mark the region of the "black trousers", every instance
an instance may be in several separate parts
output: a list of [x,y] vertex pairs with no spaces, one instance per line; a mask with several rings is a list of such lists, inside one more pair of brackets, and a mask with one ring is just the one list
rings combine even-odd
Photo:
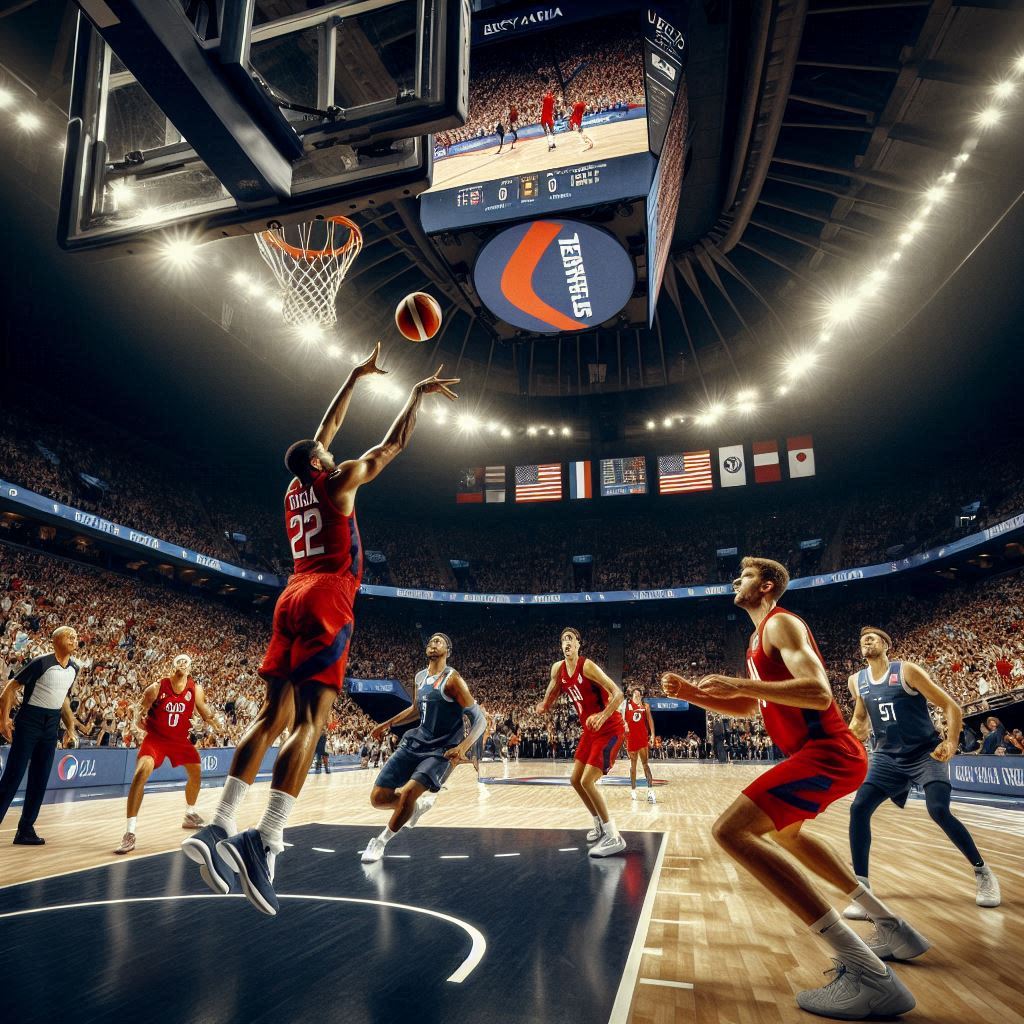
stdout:
[[35,823],[43,800],[56,750],[60,711],[23,706],[15,721],[12,743],[0,783],[0,824],[10,807],[22,778],[28,768],[27,786],[18,831],[28,831]]

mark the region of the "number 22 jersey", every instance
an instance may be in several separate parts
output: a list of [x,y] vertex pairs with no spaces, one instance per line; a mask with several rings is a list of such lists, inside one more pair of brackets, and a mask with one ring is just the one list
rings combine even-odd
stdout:
[[354,510],[350,516],[344,515],[330,499],[328,485],[330,474],[326,472],[315,472],[309,486],[294,478],[286,493],[284,504],[285,526],[293,556],[295,574],[314,573],[329,573],[352,577],[357,584],[361,582],[363,565],[361,541]]

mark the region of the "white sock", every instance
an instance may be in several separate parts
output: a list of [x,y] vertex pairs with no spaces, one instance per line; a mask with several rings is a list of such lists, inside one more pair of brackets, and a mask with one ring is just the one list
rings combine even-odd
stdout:
[[237,778],[229,776],[224,785],[217,810],[211,823],[223,828],[229,836],[237,834],[238,830],[236,823],[237,812],[250,785]]
[[279,790],[272,789],[267,807],[257,827],[265,846],[275,855],[281,853],[284,848],[283,833],[291,810],[297,798]]
[[605,834],[615,839],[619,838],[619,834],[616,826],[613,820],[609,819],[606,823],[605,821],[602,826]]
[[194,814],[196,811],[196,804],[186,804],[186,814]]
[[391,831],[387,825],[377,838],[386,845],[391,840],[399,833]]
[[832,949],[840,961],[847,966],[867,970],[879,975],[887,973],[885,966],[863,941],[840,917],[837,911],[831,909],[821,918],[809,926],[812,933],[818,934]]
[[848,898],[859,905],[873,923],[879,920],[892,920],[898,917],[885,904],[874,895],[863,879],[854,890],[849,894]]
[[134,834],[136,830],[137,817],[128,817],[126,831]]

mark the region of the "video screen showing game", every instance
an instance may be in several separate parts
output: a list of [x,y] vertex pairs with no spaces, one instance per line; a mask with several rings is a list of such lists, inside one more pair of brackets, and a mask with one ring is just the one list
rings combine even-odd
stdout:
[[601,497],[635,494],[646,494],[648,489],[646,457],[641,456],[626,458],[602,459],[600,464],[601,472]]

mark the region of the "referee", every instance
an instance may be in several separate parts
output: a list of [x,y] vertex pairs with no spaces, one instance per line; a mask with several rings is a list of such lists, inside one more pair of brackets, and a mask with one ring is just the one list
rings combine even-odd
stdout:
[[[52,633],[53,653],[33,658],[9,682],[0,695],[0,734],[12,740],[6,767],[0,780],[0,824],[9,809],[24,773],[28,768],[28,782],[20,820],[13,845],[42,846],[46,841],[35,833],[34,827],[48,782],[58,740],[58,721],[63,718],[71,747],[77,745],[76,727],[68,696],[80,668],[71,656],[78,648],[78,634],[71,626],[61,626]],[[24,687],[22,707],[12,728],[10,712],[17,687]]]

